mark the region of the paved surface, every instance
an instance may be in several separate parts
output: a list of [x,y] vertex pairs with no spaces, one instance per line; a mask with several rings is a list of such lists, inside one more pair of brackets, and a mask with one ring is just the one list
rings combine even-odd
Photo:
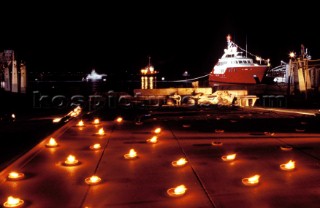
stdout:
[[[318,128],[319,119],[317,115],[275,112],[267,109],[238,109],[216,108],[218,109],[164,110],[154,110],[138,115],[129,115],[129,111],[119,113],[125,120],[118,124],[114,119],[118,112],[114,112],[111,120],[107,113],[82,117],[85,127],[76,126],[81,118],[76,118],[71,120],[5,169],[0,174],[0,199],[3,204],[10,195],[24,201],[23,207],[142,207],[256,207],[319,207],[320,201],[320,136]],[[187,189],[184,195],[173,197],[168,195],[168,190],[184,184]],[[258,184],[248,187],[241,181],[257,174],[260,176]],[[8,180],[7,176],[12,171],[25,173],[25,178],[17,181]],[[101,183],[94,185],[87,185],[84,179],[95,174],[101,178]],[[63,163],[70,154],[74,155],[79,162],[77,166],[67,166]],[[291,160],[295,162],[296,168],[292,170],[281,170],[280,166]],[[172,162],[185,157],[188,163],[181,167],[173,167]],[[59,145],[55,148],[47,148],[46,145],[50,137],[54,137]],[[124,155],[128,153],[130,149],[134,149],[138,155],[135,159],[125,159]],[[159,141],[153,145],[145,141],[156,134]],[[235,160],[225,162],[222,157],[231,154],[236,154]],[[89,146],[96,143],[102,144],[101,150],[91,150]],[[100,116],[101,123],[97,125],[92,124],[93,118]],[[96,135],[100,128],[105,130],[105,135]],[[158,134],[153,132],[158,126],[163,130]]]

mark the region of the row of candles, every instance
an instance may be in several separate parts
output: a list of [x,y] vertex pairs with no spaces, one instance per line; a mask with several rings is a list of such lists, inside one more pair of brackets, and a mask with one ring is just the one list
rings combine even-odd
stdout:
[[[182,184],[174,188],[167,189],[167,195],[174,197],[184,195],[187,189],[185,185]],[[21,206],[24,202],[22,199],[9,196],[2,206],[7,207],[17,207]],[[256,174],[256,175],[246,178],[242,178],[242,183],[247,186],[253,186],[259,183],[260,175]],[[84,179],[85,183],[89,185],[93,185],[97,184],[101,182],[101,178],[97,175],[93,175]],[[23,179],[25,177],[24,173],[13,171],[8,174],[8,180],[14,180],[14,181]],[[64,165],[69,166],[79,165],[79,162],[74,155],[69,155],[65,161],[64,160]],[[286,171],[295,170],[295,161],[290,160],[288,163],[279,165],[281,169]],[[181,167],[185,165],[188,161],[183,157],[177,160],[171,162],[172,167]],[[123,154],[125,159],[134,159],[138,157],[137,153],[132,147],[127,154]],[[236,153],[233,154],[225,155],[220,158],[225,162],[232,161],[236,159]],[[59,146],[54,138],[50,138],[48,143],[45,146],[50,148]],[[154,144],[158,142],[158,136],[152,136],[151,138],[146,140],[146,142]],[[98,143],[93,144],[88,147],[92,150],[99,150],[102,146]],[[289,151],[293,148],[290,146],[282,146],[281,149],[285,151]],[[97,134],[101,135],[105,134],[103,128],[100,128]],[[161,131],[161,128],[156,128],[153,132],[158,135]],[[222,142],[212,142],[212,145],[222,146]],[[80,120],[76,126],[84,126],[84,121]],[[121,124],[123,118],[119,117],[115,120]],[[94,119],[93,124],[98,124],[100,123],[99,119]]]

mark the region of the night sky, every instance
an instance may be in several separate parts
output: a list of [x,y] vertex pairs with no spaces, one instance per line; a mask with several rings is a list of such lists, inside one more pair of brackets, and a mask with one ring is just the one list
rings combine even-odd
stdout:
[[266,59],[270,58],[272,66],[278,66],[281,60],[288,62],[288,54],[292,51],[300,52],[300,45],[304,44],[314,60],[320,58],[320,35],[317,28],[319,24],[319,15],[315,5],[305,3],[299,6],[292,3],[285,3],[281,6],[258,2],[254,5],[227,2],[219,5],[214,2],[202,3],[164,3],[164,1],[134,2],[119,2],[110,4],[106,2],[99,4],[90,3],[69,5],[59,4],[16,5],[10,10],[6,10],[1,13],[2,25],[0,44],[0,50],[11,49],[15,50],[17,59],[25,61],[29,71],[75,71],[90,72],[93,68],[99,73],[113,74],[118,73],[139,73],[140,69],[147,65],[149,56],[154,67],[163,76],[174,79],[179,79],[184,71],[188,71],[191,78],[208,74],[222,54],[226,44],[226,35],[231,34],[234,40],[240,47],[245,48],[247,43],[248,52],[261,56]]

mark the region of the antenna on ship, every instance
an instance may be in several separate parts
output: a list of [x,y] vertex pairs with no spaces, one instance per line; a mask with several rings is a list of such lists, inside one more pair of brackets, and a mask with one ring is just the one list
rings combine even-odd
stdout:
[[247,57],[247,34],[246,36],[246,59]]

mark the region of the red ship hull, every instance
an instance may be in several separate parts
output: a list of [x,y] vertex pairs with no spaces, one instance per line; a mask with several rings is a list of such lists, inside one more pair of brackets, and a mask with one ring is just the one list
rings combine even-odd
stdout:
[[267,66],[244,66],[242,67],[233,67],[227,68],[224,74],[214,74],[212,71],[209,76],[209,81],[211,87],[214,84],[222,83],[229,84],[256,84],[260,83],[265,75],[268,68]]

